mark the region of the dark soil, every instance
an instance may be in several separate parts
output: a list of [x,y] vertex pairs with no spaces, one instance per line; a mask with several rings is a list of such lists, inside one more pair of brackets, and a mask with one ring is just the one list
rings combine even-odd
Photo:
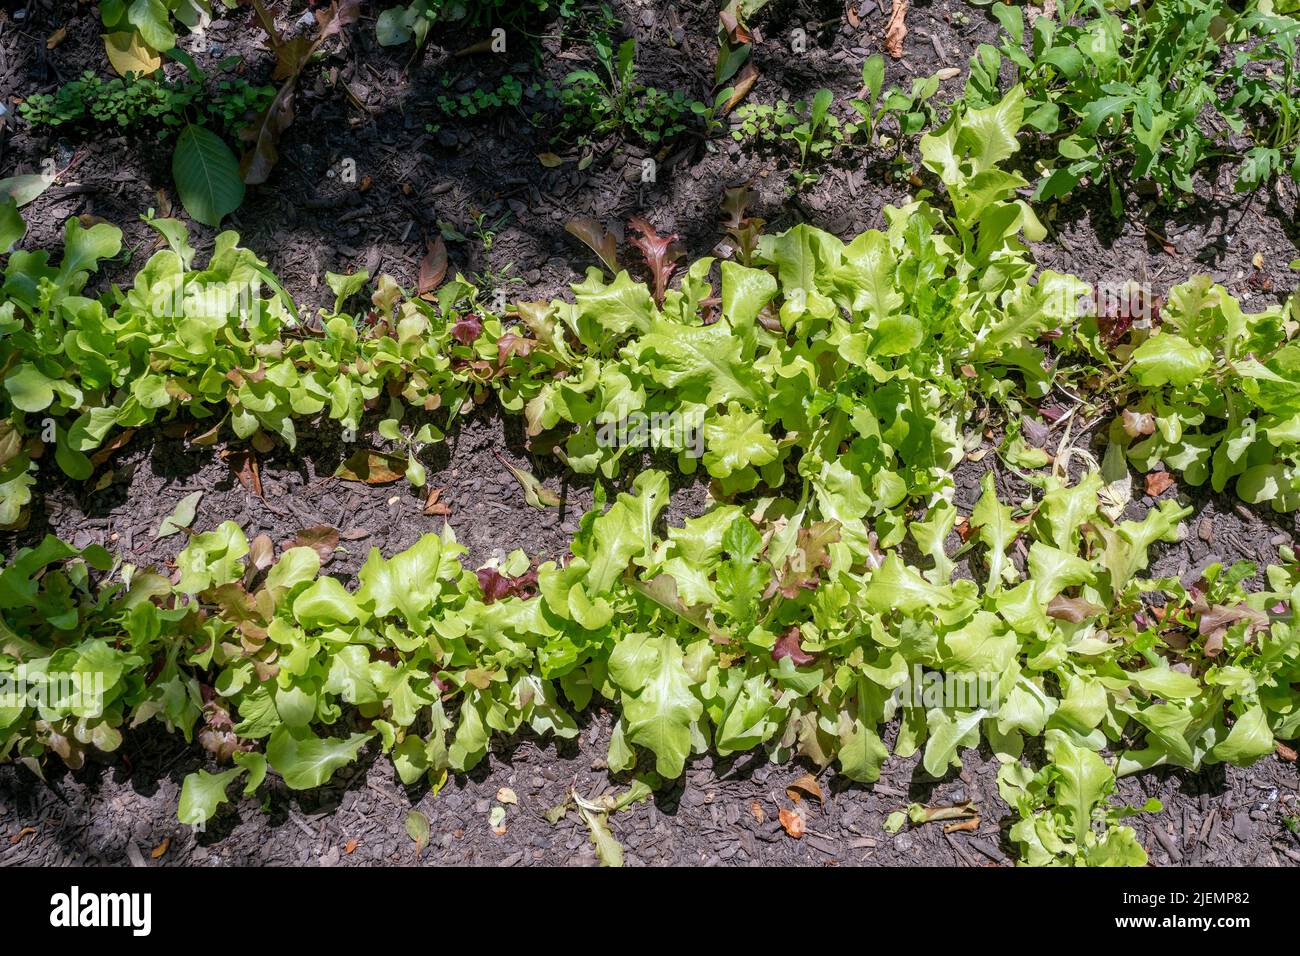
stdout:
[[[845,238],[882,224],[882,208],[905,201],[910,185],[879,157],[823,170],[822,180],[793,199],[786,195],[790,158],[688,135],[660,153],[613,138],[588,146],[552,141],[547,117],[513,109],[468,122],[451,121],[437,108],[436,95],[494,85],[506,74],[553,81],[592,59],[580,36],[560,37],[558,20],[510,36],[506,55],[454,55],[487,31],[435,30],[422,53],[376,45],[371,7],[306,70],[275,174],[226,221],[275,271],[301,306],[326,303],[325,270],[387,272],[413,286],[426,243],[448,225],[471,238],[448,243],[452,267],[523,300],[560,296],[594,259],[563,227],[583,214],[619,228],[634,213],[681,237],[691,258],[709,254],[719,239],[718,208],[726,187],[749,181],[758,198],[750,210],[775,231],[806,219]],[[182,777],[205,764],[202,752],[147,726],[129,736],[119,760],[71,772],[51,766],[47,785],[19,766],[0,769],[0,865],[122,864],[562,864],[595,862],[585,827],[572,811],[555,827],[541,816],[574,789],[587,797],[628,784],[604,770],[610,716],[592,711],[577,741],[498,740],[481,768],[450,779],[441,793],[401,786],[386,758],[362,760],[319,791],[293,794],[272,778],[264,804],[245,798],[197,835],[175,821]],[[262,496],[244,488],[215,448],[197,447],[165,428],[137,434],[112,460],[97,483],[72,484],[45,467],[28,530],[0,537],[6,554],[50,531],[81,545],[101,542],[137,565],[170,565],[184,535],[155,540],[158,524],[187,492],[205,491],[193,529],[202,532],[228,519],[283,544],[305,527],[330,524],[345,535],[328,571],[350,578],[373,546],[388,556],[450,521],[473,567],[518,546],[537,559],[558,559],[591,499],[591,482],[528,454],[517,418],[488,407],[475,411],[449,439],[420,453],[449,516],[425,516],[426,493],[402,483],[375,488],[330,477],[348,450],[333,427],[303,428],[298,450],[279,449],[261,460]],[[879,783],[864,787],[822,771],[823,802],[807,801],[809,834],[794,841],[776,820],[789,784],[810,767],[770,765],[762,754],[693,759],[683,780],[611,821],[630,863],[1005,865],[1014,859],[991,759],[967,751],[963,770],[930,781],[915,759],[889,761]],[[51,90],[87,69],[106,71],[97,11],[69,0],[32,0],[0,15],[0,176],[37,171],[48,156],[68,173],[26,209],[28,247],[57,247],[66,218],[89,213],[121,226],[131,260],[107,265],[104,281],[121,281],[151,253],[157,237],[138,219],[147,208],[179,210],[166,148],[122,136],[50,136],[15,119],[14,99]],[[1300,255],[1293,184],[1251,198],[1232,193],[1225,171],[1183,208],[1168,212],[1130,197],[1131,218],[1111,221],[1106,196],[1085,195],[1042,213],[1051,235],[1033,249],[1041,265],[1094,281],[1122,281],[1146,273],[1158,294],[1195,273],[1210,273],[1248,305],[1270,301],[1289,287],[1286,263]],[[1246,770],[1218,766],[1198,774],[1158,771],[1120,782],[1120,797],[1135,805],[1158,795],[1166,810],[1133,820],[1155,864],[1295,865],[1300,841],[1283,823],[1300,812],[1296,766],[1271,757]],[[862,58],[879,50],[889,3],[854,2],[862,26],[850,29],[839,1],[770,3],[756,23],[757,100],[802,99],[824,85],[841,101],[858,93]],[[717,19],[712,3],[614,2],[619,31],[639,41],[638,72],[647,84],[709,100]],[[1156,551],[1155,573],[1195,577],[1211,560],[1268,562],[1296,534],[1296,518],[1175,486],[1196,505],[1187,539]],[[888,61],[889,81],[901,83],[965,61],[997,28],[984,9],[955,0],[913,3],[903,59]],[[249,11],[238,8],[185,45],[205,70],[236,53],[249,80],[267,81],[273,60]],[[971,799],[981,808],[978,831],[945,834],[938,824],[884,834],[884,816],[910,802],[946,804]],[[529,508],[497,454],[566,495],[563,509]],[[706,487],[676,478],[668,524],[705,510]],[[418,861],[403,821],[412,807],[428,815],[433,842]],[[958,472],[958,505],[968,511],[992,453]],[[501,786],[518,794],[499,836],[487,820]],[[306,7],[296,0],[273,4],[287,29]],[[338,181],[344,159],[354,159],[364,190]],[[797,26],[808,33],[808,53],[792,56],[787,38]],[[639,182],[644,157],[658,159],[657,182]],[[191,225],[201,256],[217,231]],[[1130,509],[1136,518],[1153,503],[1137,487]],[[943,99],[960,94],[963,76],[944,83]],[[550,169],[536,158],[547,151],[567,160]],[[61,26],[67,35],[49,50],[45,40]],[[1016,479],[1000,474],[1003,491],[1016,491]]]

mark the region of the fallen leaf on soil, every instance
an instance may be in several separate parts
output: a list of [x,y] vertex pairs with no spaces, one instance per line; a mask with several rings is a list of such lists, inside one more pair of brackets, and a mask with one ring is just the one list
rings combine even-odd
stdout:
[[46,41],[46,49],[51,50],[58,46],[66,38],[67,30],[65,26],[60,26],[50,34]]
[[973,832],[977,830],[981,822],[979,816],[975,816],[965,820],[944,825],[943,830],[946,833],[959,832]]
[[556,168],[562,165],[565,161],[562,157],[550,152],[544,152],[537,155],[537,158],[544,167],[549,169]]
[[426,255],[420,263],[418,285],[418,294],[425,298],[444,281],[447,270],[447,251],[443,238],[439,235],[426,244]]
[[740,71],[731,87],[733,91],[724,104],[720,112],[721,115],[727,115],[749,94],[756,82],[759,75],[758,71],[752,62],[747,62]]
[[884,46],[890,56],[896,59],[902,58],[903,53],[902,46],[908,31],[905,20],[909,5],[909,0],[892,0],[890,15],[886,26]]
[[1157,497],[1165,492],[1174,482],[1174,478],[1170,473],[1163,471],[1149,473],[1145,479],[1146,494],[1152,497]]
[[421,812],[412,809],[405,818],[405,828],[407,833],[416,842],[416,856],[417,860],[429,841],[430,828],[428,818]]
[[216,443],[220,435],[221,427],[225,420],[222,420],[192,439],[190,443],[201,446],[208,446]]
[[757,823],[762,824],[766,818],[765,813],[760,804],[757,800],[751,802],[751,813]]
[[326,564],[332,559],[340,539],[339,532],[333,527],[321,525],[300,530],[295,537],[282,545],[285,550],[295,547],[309,547],[316,551],[320,557],[322,564]]
[[345,854],[350,855],[354,852],[359,845],[359,840],[355,839],[349,839],[346,843],[344,849]]
[[130,442],[136,433],[136,429],[125,429],[117,434],[104,446],[95,453],[90,459],[93,466],[98,467],[105,463],[115,452]]
[[617,240],[613,233],[605,230],[597,221],[589,217],[578,217],[566,223],[565,230],[593,250],[605,266],[615,273],[619,272],[617,258]]
[[506,813],[504,806],[498,805],[492,807],[489,813],[489,826],[497,836],[503,836],[506,832],[506,828],[504,824]]
[[357,481],[373,485],[393,483],[404,477],[407,466],[407,458],[369,450],[358,450],[338,467],[335,476],[347,481]]
[[437,515],[444,516],[450,514],[450,509],[446,504],[439,501],[441,495],[445,490],[444,486],[443,487],[430,488],[423,511],[426,516],[431,515]]
[[177,504],[173,512],[167,517],[162,520],[155,535],[155,539],[160,539],[178,533],[184,529],[188,529],[195,518],[197,507],[204,494],[203,490],[198,490],[183,497]]
[[1297,752],[1292,748],[1286,744],[1280,741],[1276,741],[1276,751],[1280,759],[1294,763],[1297,759]]
[[542,511],[549,506],[558,506],[562,500],[558,494],[545,488],[539,480],[529,472],[511,465],[500,453],[493,451],[497,458],[505,466],[520,485],[523,490],[526,502],[532,507]]
[[251,437],[250,442],[257,451],[264,454],[268,454],[275,449],[274,440],[263,431],[259,429]]
[[255,455],[250,451],[246,450],[222,451],[222,456],[226,458],[231,471],[245,489],[254,493],[260,498],[265,499],[260,478],[259,466]]
[[970,801],[955,805],[936,807],[909,807],[909,816],[914,824],[948,820],[962,820],[972,817],[978,818],[978,814],[974,804]]
[[491,36],[485,39],[455,51],[454,56],[460,57],[469,55],[493,52],[493,45],[494,41]]
[[371,533],[365,529],[350,529],[340,533],[340,538],[344,540],[359,540],[369,537]]
[[496,797],[497,801],[502,804],[518,804],[518,799],[516,794],[510,787],[502,787],[498,789]]
[[779,810],[779,821],[789,836],[799,840],[806,832],[806,824],[801,814],[796,810],[790,810],[783,808]]
[[129,30],[103,35],[106,53],[112,67],[121,76],[131,73],[147,76],[161,67],[161,57],[146,45],[135,31]]
[[824,796],[816,779],[811,773],[807,773],[788,785],[786,791],[791,800],[799,801],[801,795],[816,798],[820,803],[824,803]]
[[150,855],[152,859],[159,859],[166,853],[170,845],[171,837],[165,837],[158,845],[153,848]]

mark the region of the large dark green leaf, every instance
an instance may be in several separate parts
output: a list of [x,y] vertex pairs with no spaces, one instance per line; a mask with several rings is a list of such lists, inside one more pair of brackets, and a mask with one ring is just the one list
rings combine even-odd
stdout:
[[216,228],[224,216],[238,208],[244,196],[244,184],[239,174],[238,162],[232,151],[215,133],[201,126],[188,125],[178,138],[173,157],[173,174],[183,206],[195,221]]

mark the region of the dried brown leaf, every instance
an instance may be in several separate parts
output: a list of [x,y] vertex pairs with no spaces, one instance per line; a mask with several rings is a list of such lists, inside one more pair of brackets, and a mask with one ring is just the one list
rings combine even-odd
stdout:
[[309,547],[317,552],[323,564],[327,564],[333,557],[335,550],[338,546],[340,538],[338,530],[330,526],[321,525],[301,529],[294,538],[282,544],[285,550],[294,547]]
[[802,838],[806,832],[806,823],[798,808],[792,810],[781,808],[779,812],[779,821],[789,836],[796,839]]
[[434,515],[445,516],[450,514],[450,509],[446,504],[439,501],[441,494],[446,490],[445,487],[432,487],[429,491],[423,511],[424,515]]
[[222,457],[226,458],[230,470],[244,488],[265,500],[262,487],[258,462],[254,453],[246,449],[229,450],[222,453]]
[[444,280],[447,270],[447,250],[443,237],[439,235],[426,243],[426,254],[420,263],[418,283],[418,294],[427,298]]
[[797,802],[801,796],[813,797],[820,803],[824,803],[824,795],[814,775],[807,773],[786,786],[786,793],[791,799]]
[[746,62],[731,85],[732,93],[725,102],[718,115],[727,115],[748,95],[754,86],[759,76],[758,71],[752,62]]
[[909,0],[892,0],[890,14],[886,27],[884,45],[890,56],[896,59],[902,58],[903,53],[903,43],[908,31],[905,20],[909,5]]
[[102,465],[117,451],[130,442],[136,433],[136,429],[128,428],[114,435],[112,439],[91,456],[91,463],[96,468]]
[[615,236],[594,219],[585,216],[572,219],[565,225],[565,230],[591,248],[606,267],[616,274],[619,270],[617,259],[617,241]]
[[349,481],[356,481],[374,485],[392,483],[404,477],[407,466],[407,457],[388,454],[371,450],[358,450],[339,466],[335,473],[336,477]]
[[1147,474],[1145,480],[1146,494],[1152,497],[1158,497],[1174,484],[1174,477],[1166,471],[1158,471]]

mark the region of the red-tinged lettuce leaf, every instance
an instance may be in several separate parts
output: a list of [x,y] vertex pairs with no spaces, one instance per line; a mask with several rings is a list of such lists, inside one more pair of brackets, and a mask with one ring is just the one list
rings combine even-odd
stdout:
[[473,344],[483,332],[483,324],[481,319],[477,314],[469,313],[459,318],[451,327],[450,334],[457,342],[467,346]]
[[798,625],[791,625],[777,640],[771,653],[772,659],[778,661],[788,657],[797,666],[807,665],[814,661],[814,656],[803,650],[801,643],[801,633]]
[[675,268],[674,262],[684,256],[684,250],[678,241],[679,237],[675,234],[660,236],[654,228],[644,219],[634,216],[629,221],[629,228],[641,234],[628,240],[640,250],[653,277],[656,304],[662,306],[668,282]]
[[535,593],[537,582],[537,571],[533,569],[516,577],[509,577],[500,573],[496,568],[483,568],[476,571],[476,576],[483,595],[483,601],[486,605],[508,597],[530,598]]

